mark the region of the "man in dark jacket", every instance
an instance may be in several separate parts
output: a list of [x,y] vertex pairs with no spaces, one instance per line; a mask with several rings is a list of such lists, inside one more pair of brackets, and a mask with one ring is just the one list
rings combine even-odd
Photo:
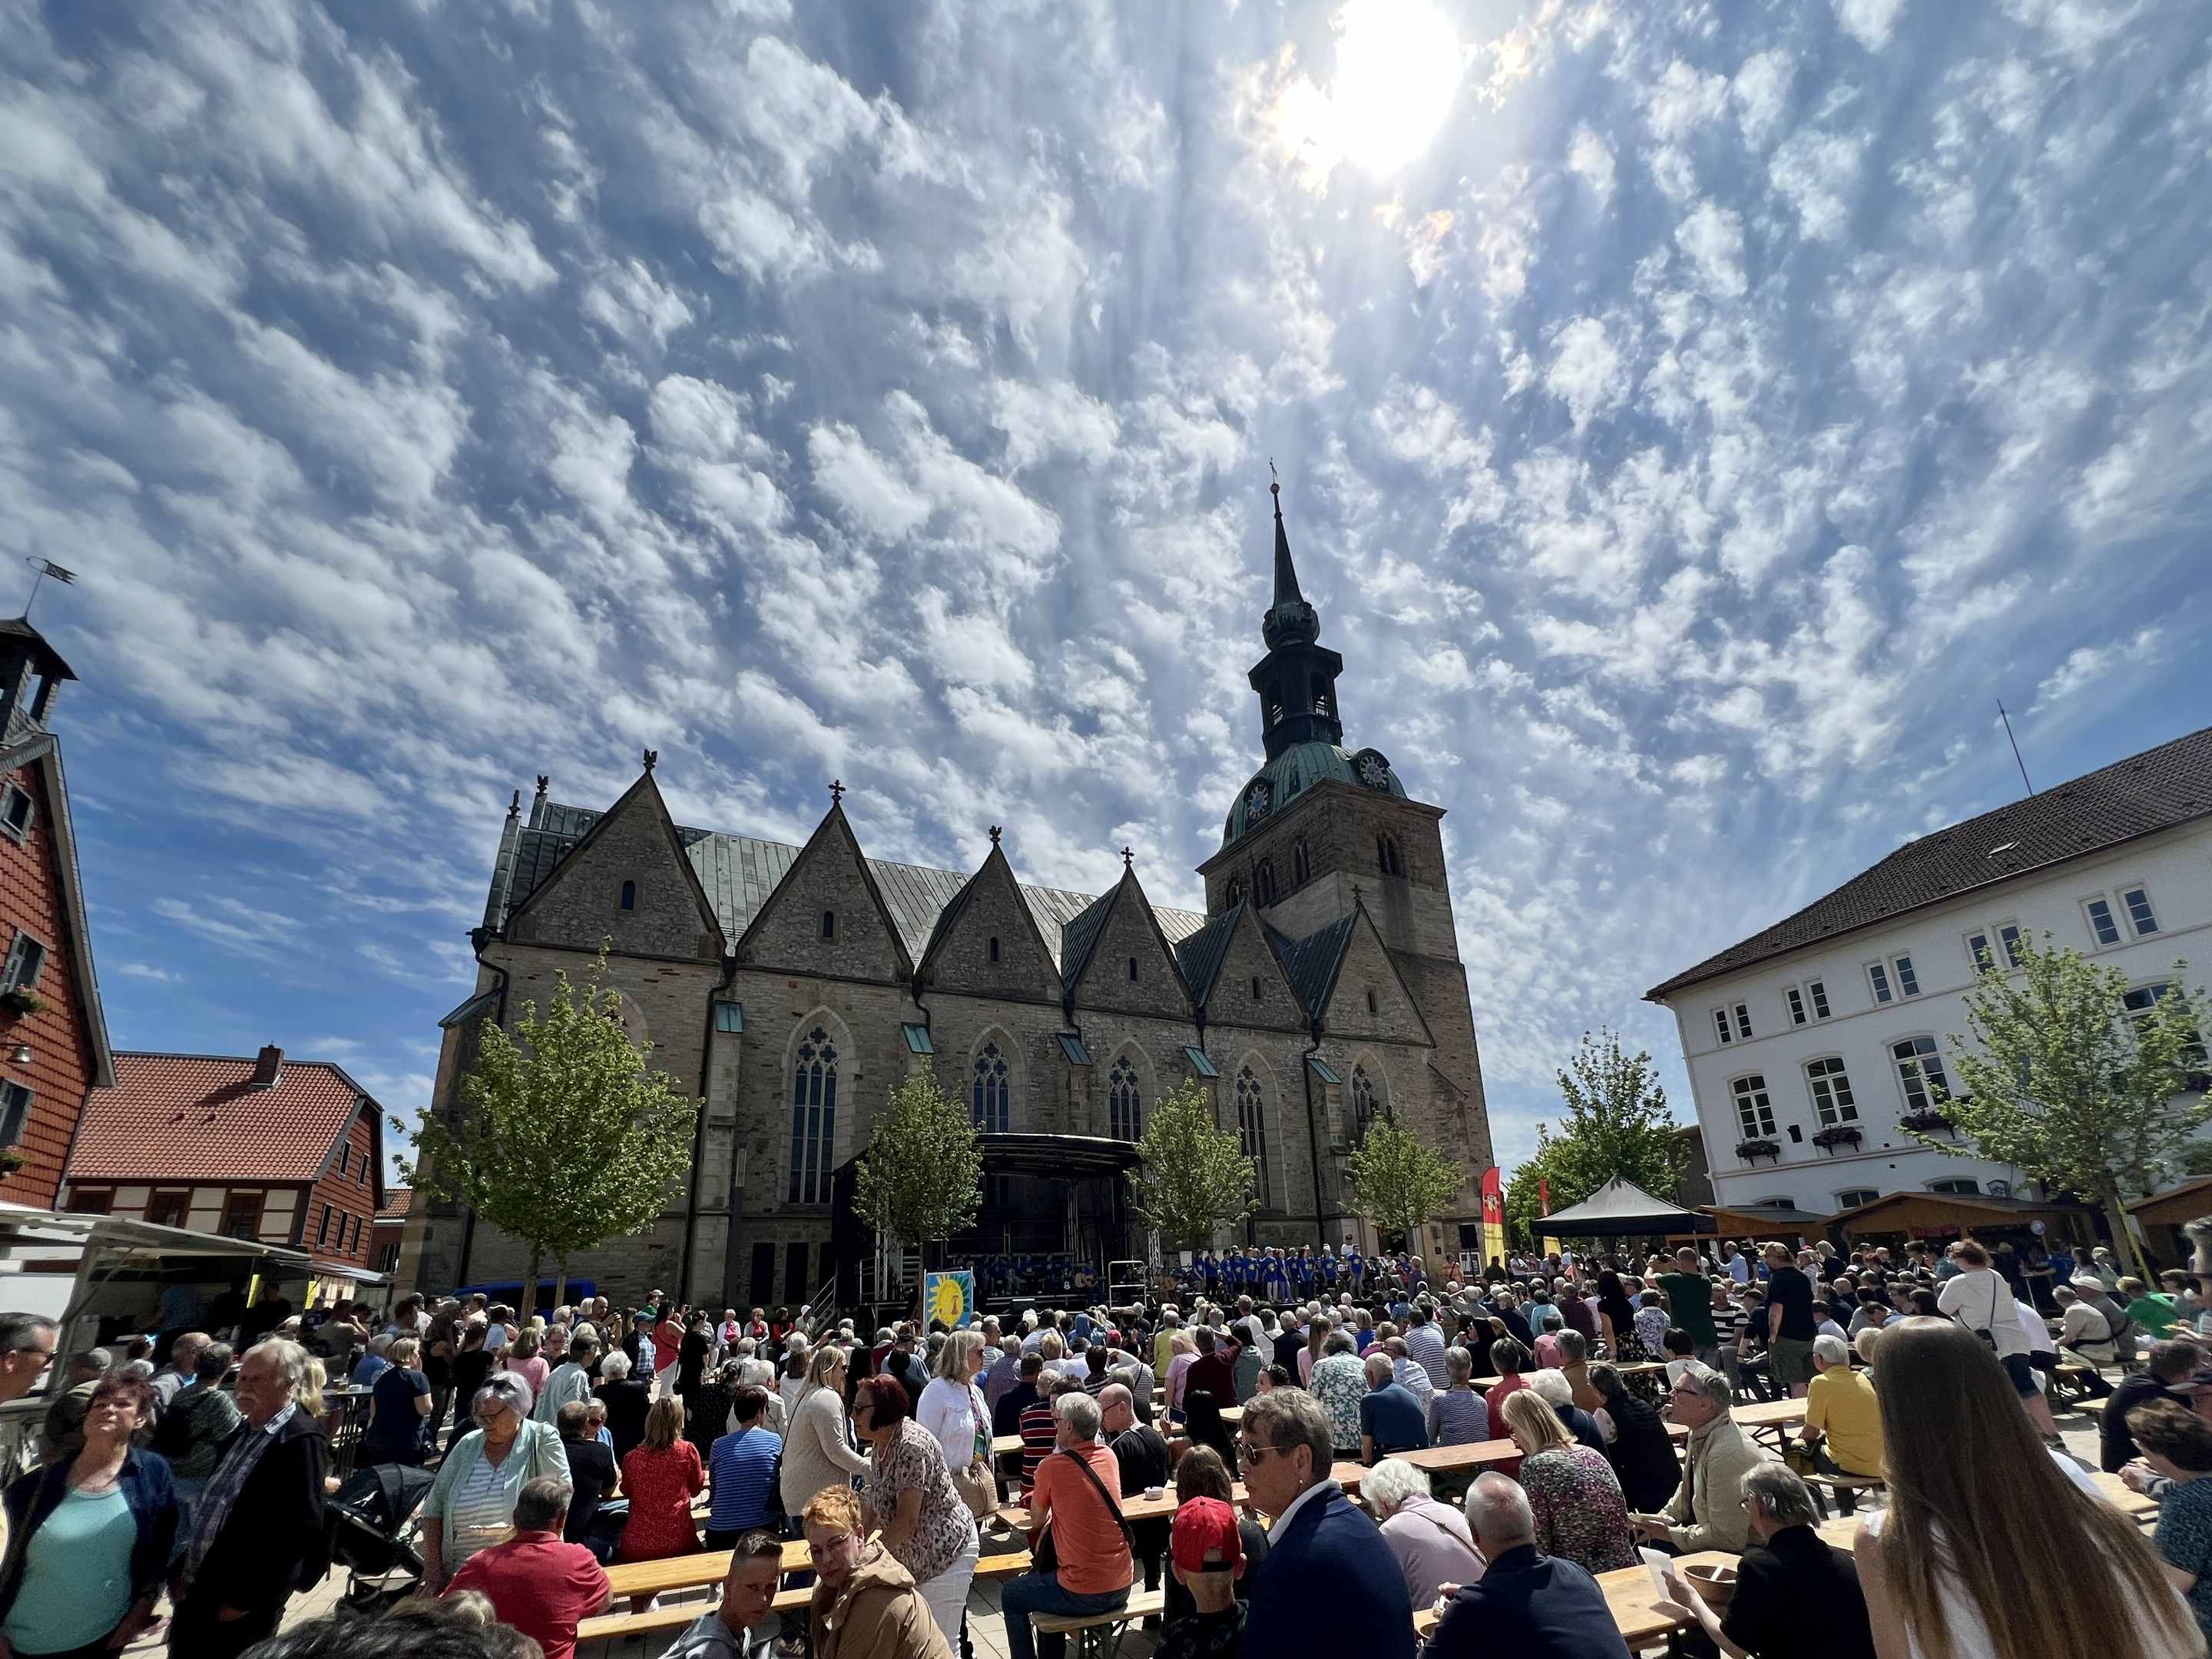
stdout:
[[1632,1512],[1654,1513],[1671,1499],[1680,1481],[1680,1468],[1664,1421],[1655,1406],[1627,1391],[1617,1369],[1601,1362],[1589,1368],[1589,1383],[1604,1397],[1603,1410],[1613,1424],[1614,1436],[1605,1449]]
[[248,1351],[240,1369],[234,1400],[245,1419],[224,1451],[196,1508],[185,1550],[170,1590],[176,1611],[169,1637],[174,1659],[229,1659],[276,1632],[291,1593],[323,1562],[325,1494],[329,1449],[314,1414],[300,1402],[307,1389],[309,1355],[299,1344],[270,1339]]
[[1353,1506],[1330,1476],[1334,1444],[1331,1425],[1322,1404],[1304,1389],[1279,1389],[1255,1396],[1244,1408],[1238,1449],[1248,1493],[1255,1508],[1274,1517],[1267,1554],[1254,1579],[1242,1650],[1265,1659],[1340,1659],[1352,1632],[1363,1659],[1413,1659],[1412,1606],[1404,1573],[1376,1525]]
[[1488,1659],[1494,1655],[1513,1655],[1518,1659],[1630,1659],[1630,1652],[1599,1584],[1585,1569],[1570,1560],[1540,1554],[1535,1547],[1534,1515],[1519,1485],[1501,1474],[1489,1472],[1480,1476],[1468,1496],[1468,1515],[1488,1565],[1481,1580],[1454,1594],[1426,1649],[1427,1659]]

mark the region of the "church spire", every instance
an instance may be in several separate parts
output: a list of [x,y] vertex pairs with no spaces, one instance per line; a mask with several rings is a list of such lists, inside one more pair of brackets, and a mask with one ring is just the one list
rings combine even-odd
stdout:
[[1338,654],[1317,645],[1320,626],[1317,611],[1302,594],[1291,558],[1281,510],[1279,482],[1271,482],[1274,525],[1274,580],[1273,602],[1263,617],[1262,632],[1268,654],[1251,671],[1250,682],[1261,700],[1264,745],[1271,760],[1295,744],[1308,743],[1341,744],[1341,728],[1335,708],[1334,684],[1343,664]]

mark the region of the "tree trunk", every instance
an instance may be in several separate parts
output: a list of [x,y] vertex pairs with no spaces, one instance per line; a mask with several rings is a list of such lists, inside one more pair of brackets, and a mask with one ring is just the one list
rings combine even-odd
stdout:
[[564,1255],[556,1261],[556,1276],[554,1304],[556,1308],[562,1305],[565,1301],[568,1285],[568,1274],[567,1260]]
[[526,1322],[535,1314],[535,1300],[542,1261],[542,1253],[534,1248],[531,1255],[528,1277],[523,1287],[520,1307],[518,1310],[520,1318]]
[[2113,1235],[2114,1249],[2123,1263],[2126,1273],[2142,1280],[2148,1287],[2155,1284],[2154,1276],[2149,1273],[2136,1246],[2132,1234],[2128,1226],[2124,1205],[2115,1188],[2108,1188],[2102,1199],[2101,1207]]

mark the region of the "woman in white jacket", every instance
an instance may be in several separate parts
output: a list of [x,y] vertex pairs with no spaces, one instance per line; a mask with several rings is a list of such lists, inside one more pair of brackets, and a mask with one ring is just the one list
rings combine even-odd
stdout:
[[844,1351],[827,1343],[817,1351],[809,1367],[807,1387],[786,1428],[781,1489],[787,1515],[799,1516],[814,1494],[832,1486],[848,1486],[852,1479],[869,1473],[870,1460],[851,1444],[843,1395],[848,1360]]

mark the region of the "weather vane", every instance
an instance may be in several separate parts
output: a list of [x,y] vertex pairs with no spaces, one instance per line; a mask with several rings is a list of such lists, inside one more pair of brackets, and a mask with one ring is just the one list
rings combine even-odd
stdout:
[[1002,830],[1000,826],[995,824],[989,827],[989,838],[994,847],[997,847],[1000,844]]

